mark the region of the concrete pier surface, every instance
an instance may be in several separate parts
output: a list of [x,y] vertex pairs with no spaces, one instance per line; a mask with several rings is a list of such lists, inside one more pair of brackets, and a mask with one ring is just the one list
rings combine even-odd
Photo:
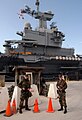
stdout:
[[[30,106],[31,110],[32,111],[25,111],[27,110],[23,109],[23,114],[21,114],[18,112],[10,117],[5,117],[3,112],[2,114],[1,112],[0,116],[0,120],[82,120],[82,81],[69,81],[67,82],[68,86],[68,87],[66,91],[67,95],[67,107],[68,105],[67,110],[69,111],[65,114],[64,115],[63,111],[58,111],[58,110],[60,106],[59,105],[58,98],[57,100],[53,99],[52,100],[52,104],[53,108],[55,111],[51,113],[47,112],[46,112],[48,108],[49,98],[42,96],[39,97],[39,98],[41,101],[38,105],[40,111],[39,113],[35,113],[33,112],[34,108],[34,106]],[[53,83],[55,84],[54,81]]]

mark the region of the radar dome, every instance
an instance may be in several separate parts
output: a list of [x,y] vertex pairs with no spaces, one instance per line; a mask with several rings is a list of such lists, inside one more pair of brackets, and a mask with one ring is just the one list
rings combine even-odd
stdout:
[[31,29],[31,24],[28,22],[26,22],[24,26],[24,28]]
[[48,11],[49,14],[52,14],[52,11]]

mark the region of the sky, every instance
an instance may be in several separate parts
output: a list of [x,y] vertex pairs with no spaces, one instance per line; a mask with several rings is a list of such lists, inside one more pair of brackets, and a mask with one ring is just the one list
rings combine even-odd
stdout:
[[[51,12],[55,14],[54,15],[53,19],[49,22],[48,23],[48,27],[52,22],[56,22],[56,24],[58,28],[58,30],[64,33],[65,35],[65,40],[62,47],[67,48],[74,48],[75,50],[75,54],[77,54],[82,55],[82,0],[40,0],[40,11],[46,12],[47,11],[53,11]],[[38,27],[38,21],[36,20],[32,17],[27,14],[24,17],[24,19],[19,19],[19,17],[17,13],[19,13],[20,9],[25,8],[25,5],[27,5],[31,8],[36,10],[36,8],[35,4],[36,0],[0,0],[0,52],[4,53],[5,51],[3,45],[4,43],[5,45],[5,40],[21,40],[22,38],[15,33],[18,31],[23,31],[24,25],[26,22],[30,22],[33,29],[36,29],[34,28]]]

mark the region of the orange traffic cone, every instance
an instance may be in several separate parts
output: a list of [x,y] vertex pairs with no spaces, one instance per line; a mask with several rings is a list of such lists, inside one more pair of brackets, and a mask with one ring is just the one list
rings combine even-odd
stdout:
[[12,113],[15,114],[17,113],[16,107],[16,103],[14,98],[12,105]]
[[40,112],[39,108],[38,107],[38,101],[39,100],[35,99],[34,108],[33,112]]
[[9,99],[6,109],[5,116],[10,117],[12,115],[11,104],[10,106],[10,101]]
[[47,112],[54,112],[52,105],[52,101],[50,97],[49,101],[48,108]]

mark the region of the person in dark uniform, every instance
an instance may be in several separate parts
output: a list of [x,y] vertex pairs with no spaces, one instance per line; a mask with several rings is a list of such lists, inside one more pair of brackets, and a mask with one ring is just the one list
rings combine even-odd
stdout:
[[21,93],[20,100],[19,109],[19,113],[22,113],[22,110],[24,101],[25,99],[25,110],[31,111],[29,110],[32,110],[28,108],[28,101],[29,97],[33,96],[31,95],[33,94],[29,91],[31,87],[31,84],[28,78],[28,75],[25,75],[23,79],[22,79],[20,83],[18,83],[18,87],[21,88]]
[[63,109],[64,106],[64,114],[68,113],[67,112],[67,108],[66,99],[66,91],[65,91],[67,87],[67,84],[64,78],[64,75],[59,75],[59,78],[56,85],[57,89],[58,99],[59,97],[59,101],[61,108],[57,111],[62,111]]

